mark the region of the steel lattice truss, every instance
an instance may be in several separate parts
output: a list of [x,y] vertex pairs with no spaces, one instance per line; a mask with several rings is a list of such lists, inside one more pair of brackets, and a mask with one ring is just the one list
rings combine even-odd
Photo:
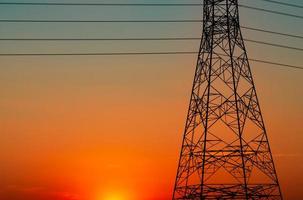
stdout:
[[270,149],[266,132],[245,48],[239,24],[238,0],[204,0],[203,21],[203,32],[188,114],[174,191],[173,199],[276,199],[282,199],[278,180]]

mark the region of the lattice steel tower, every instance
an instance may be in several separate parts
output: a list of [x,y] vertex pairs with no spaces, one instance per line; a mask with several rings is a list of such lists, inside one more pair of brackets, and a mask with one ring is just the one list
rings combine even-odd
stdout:
[[204,0],[203,17],[203,31],[188,113],[174,191],[173,199],[272,199],[282,199],[280,188],[258,100],[239,24],[238,0]]

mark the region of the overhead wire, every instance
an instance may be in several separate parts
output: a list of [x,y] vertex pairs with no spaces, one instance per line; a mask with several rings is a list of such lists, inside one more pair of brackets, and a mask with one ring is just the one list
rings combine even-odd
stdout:
[[249,39],[244,39],[244,41],[255,43],[264,45],[276,47],[288,49],[300,51],[303,51],[303,48],[296,47],[285,45],[278,44],[272,43],[261,41]]
[[[292,34],[288,33],[284,33],[275,31],[272,31],[264,29],[252,27],[245,26],[241,26],[242,29],[245,29],[255,31],[267,33],[272,34],[283,36],[296,38],[299,39],[303,39],[303,36],[299,35]],[[9,38],[7,39],[3,38],[1,39],[0,37],[0,40],[33,40],[31,39],[19,39]],[[134,21],[122,21],[125,22],[130,22],[130,23]],[[64,40],[68,40],[66,39],[61,39]],[[203,21],[199,21],[197,22],[201,22]],[[52,39],[48,39],[46,40],[50,40]],[[79,40],[81,39],[77,39],[75,40]],[[41,40],[40,39],[37,39],[37,40]],[[117,21],[112,21],[115,22]],[[42,40],[43,40],[45,39],[41,39]],[[73,40],[75,39],[70,39]],[[85,40],[87,39],[82,39]]]
[[[0,19],[0,22],[15,23],[22,23],[26,22],[31,23],[97,23],[101,22],[106,23],[148,23],[146,22],[155,23],[189,23],[202,22],[202,20],[189,19],[175,20],[43,20],[21,19]],[[153,3],[136,3],[132,4],[126,3],[69,3],[43,2],[0,2],[0,5],[52,5],[65,6],[69,5],[80,6],[201,6],[204,4],[194,3],[181,4]],[[77,56],[86,55],[157,55],[162,54],[166,55],[171,54],[192,54],[198,52],[123,52],[121,53],[63,53],[59,54],[55,53],[50,54],[48,53],[43,54],[39,53],[35,54],[0,54],[0,56],[66,56],[73,55]],[[40,38],[35,39],[17,38],[16,39],[12,38],[2,38],[1,40],[47,40],[51,41],[56,40],[65,40],[69,41],[74,40],[139,40],[186,40],[201,39],[199,38],[112,38],[114,39],[106,38],[66,38],[68,39],[60,38]],[[272,10],[255,7],[251,6],[243,5],[239,5],[239,7],[276,14],[292,17],[303,19],[303,16]],[[296,35],[266,30],[257,28],[242,26],[242,28],[250,30],[262,32],[284,36],[296,38],[303,39],[303,36]],[[303,49],[289,46],[248,39],[245,41],[252,42],[267,45],[295,50],[303,51]],[[255,59],[250,59],[251,61],[258,62],[262,62],[268,64],[278,65],[282,66],[295,68],[299,69],[303,69],[302,67],[266,61]],[[272,3],[301,8],[303,8],[303,6],[271,0],[261,0]]]
[[[163,3],[157,4],[159,3],[58,3],[46,2],[44,3],[40,2],[34,3],[36,2],[23,2],[25,3],[19,2],[0,2],[0,5],[38,5],[42,6],[43,5],[47,6],[51,5],[64,6],[68,5],[81,6],[202,6],[203,4],[196,3],[184,4],[175,4],[171,3],[167,4]],[[272,10],[261,8],[246,5],[240,4],[237,5],[240,7],[270,13],[292,17],[303,19],[303,16]],[[34,22],[34,20],[26,20],[22,22]],[[40,20],[45,22],[47,21],[45,20]],[[10,21],[14,23],[14,20]],[[70,20],[66,20],[64,21],[68,21]]]
[[[55,2],[0,2],[0,5],[14,5],[33,6],[203,6],[203,4],[199,3],[73,3]],[[288,3],[272,0],[260,0],[267,2],[277,4],[294,7],[299,8],[303,8],[303,6],[296,4]]]
[[260,0],[262,1],[272,3],[286,6],[298,8],[303,8],[303,5],[301,5],[290,3],[283,2],[274,0]]
[[0,19],[0,22],[11,23],[184,23],[182,22],[187,23],[193,22],[191,23],[200,22],[204,22],[201,20],[192,19],[188,19],[172,20],[174,19],[168,20],[170,19],[166,20],[44,20],[24,19]]
[[199,3],[69,3],[47,2],[0,2],[0,5],[16,5],[41,6],[203,6],[203,4]]
[[292,34],[288,33],[284,33],[275,31],[272,31],[264,29],[252,27],[245,26],[241,26],[241,28],[249,30],[261,32],[273,34],[278,35],[284,36],[291,37],[299,39],[303,39],[303,36]]
[[239,5],[237,6],[241,7],[254,10],[260,11],[264,12],[269,13],[280,15],[291,17],[296,18],[303,19],[303,16],[294,14],[290,14],[290,13],[283,12],[272,10],[261,8],[251,6],[243,5]]
[[[0,38],[0,41],[180,41],[195,40],[199,40],[202,38],[196,37],[163,37],[161,38],[5,38]],[[283,48],[300,51],[303,51],[303,48],[301,48],[285,45],[278,44],[261,41],[249,39],[244,39],[244,41],[275,47]]]
[[[192,51],[185,51],[181,52],[173,51],[169,52],[168,51],[164,52],[117,52],[97,53],[16,53],[9,53],[3,54],[5,53],[0,53],[0,56],[50,56],[121,56],[142,55],[183,55],[198,54],[198,52]],[[268,61],[264,60],[250,58],[248,60],[261,63],[268,64],[285,67],[303,70],[303,67],[292,65],[275,62]]]

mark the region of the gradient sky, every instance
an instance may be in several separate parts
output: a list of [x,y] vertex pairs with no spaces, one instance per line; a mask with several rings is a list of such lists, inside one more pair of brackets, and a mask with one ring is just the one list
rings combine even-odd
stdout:
[[[174,182],[196,59],[196,55],[157,55],[155,56],[123,56],[115,57],[91,56],[69,57],[65,56],[49,57],[0,57],[0,200],[163,200],[170,199]],[[303,111],[303,71],[251,62],[251,65],[282,189],[285,199],[296,200],[303,199],[303,133],[302,117]],[[81,37],[85,38],[128,37],[199,37],[201,32],[201,24],[194,23],[150,24],[78,24],[42,24],[0,23],[0,37],[32,38],[54,37],[62,38]],[[0,5],[0,19],[103,19],[201,19],[201,7],[113,7],[6,6]],[[135,51],[196,51],[199,43],[195,41],[111,42],[23,42],[1,41],[0,53],[15,53],[112,52]],[[276,31],[303,35],[303,20],[299,19],[253,11],[241,7],[241,24]],[[249,57],[303,66],[302,52],[259,45],[246,42]],[[302,40],[243,30],[244,37],[252,39],[302,47]],[[298,9],[266,3],[259,0],[239,0],[244,4],[301,15],[303,9]],[[138,3],[142,2],[163,3],[163,1],[128,0],[107,2]],[[165,0],[169,3],[184,3],[184,1]],[[302,4],[301,0],[291,0],[290,3]],[[48,2],[43,0],[33,0],[30,2]],[[196,3],[200,2],[187,0],[186,3]],[[88,2],[78,0],[63,2]]]

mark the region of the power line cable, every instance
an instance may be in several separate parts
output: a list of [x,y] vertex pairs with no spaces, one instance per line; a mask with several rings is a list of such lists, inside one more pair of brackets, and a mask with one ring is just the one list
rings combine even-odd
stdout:
[[163,37],[161,38],[0,38],[0,41],[158,41],[156,40],[163,41],[169,41],[188,40],[198,40],[202,38],[196,37]]
[[261,32],[273,34],[284,36],[296,38],[301,39],[303,39],[303,36],[291,34],[278,32],[274,31],[267,30],[258,28],[243,26],[241,26],[241,28],[249,30]]
[[195,54],[198,52],[117,52],[111,53],[111,52],[109,53],[0,53],[0,56],[110,56],[129,55],[169,55],[188,54]]
[[[197,54],[198,52],[189,51],[185,52],[181,52],[173,51],[171,52],[124,52],[96,53],[22,53],[18,54],[14,53],[5,54],[1,53],[0,56],[121,56],[150,55],[186,55]],[[247,59],[254,62],[256,62],[285,67],[303,70],[303,67],[292,65],[274,62],[264,60],[256,59]]]
[[303,16],[299,15],[292,14],[283,12],[277,11],[266,9],[256,7],[244,5],[239,5],[239,7],[241,7],[254,10],[265,12],[270,13],[281,15],[288,16],[288,17],[292,17],[296,18],[303,19]]
[[66,3],[48,2],[0,2],[0,5],[17,5],[40,6],[203,6],[203,4],[199,3]]
[[[267,30],[259,28],[249,27],[245,26],[241,26],[241,28],[249,30],[261,32],[273,34],[284,36],[291,37],[299,39],[303,39],[303,36],[293,34],[285,33],[274,31]],[[1,40],[23,40],[23,39],[0,39]],[[135,21],[122,21],[125,22],[129,22],[131,23]],[[198,20],[197,22],[203,22]],[[113,22],[118,22],[116,21],[110,21]],[[180,22],[178,21],[173,21],[176,22]],[[65,40],[67,39],[63,39],[61,40]],[[24,41],[25,40],[27,39],[24,39]],[[45,39],[40,39],[43,40]],[[81,39],[76,39],[79,40]],[[119,22],[121,22],[120,20]],[[138,22],[137,20],[136,22]],[[140,22],[142,22],[141,20]],[[29,40],[31,40],[30,38]],[[51,40],[50,38],[49,40]],[[71,40],[73,40],[72,38]]]
[[[161,37],[163,38],[65,38],[37,38],[39,39],[31,38],[6,38],[1,38],[0,41],[180,41],[195,40],[199,40],[202,38],[196,37],[178,37],[172,38],[174,37],[165,37],[167,38]],[[255,40],[249,39],[244,39],[244,41],[275,47],[284,48],[294,50],[303,51],[303,49],[301,48],[284,45]]]
[[286,67],[291,68],[303,70],[303,67],[292,65],[287,64],[283,64],[275,62],[268,61],[256,59],[250,58],[249,60],[255,62],[257,62],[261,63],[274,65]]
[[[68,3],[50,2],[0,2],[0,5],[9,5],[38,6],[203,6],[203,4],[199,3]],[[303,6],[289,3],[279,2],[281,1],[269,0],[260,0],[263,1],[277,4],[284,5],[299,8],[303,8]]]
[[[203,20],[195,19],[182,19],[172,20],[174,19],[168,20],[44,20],[24,19],[0,19],[0,22],[9,23],[150,23],[188,23],[203,22]],[[245,8],[253,9],[266,12],[271,13],[288,16],[303,19],[303,16],[286,13],[277,11],[273,11],[261,8],[252,7],[250,6],[238,5]]]
[[[196,3],[186,4],[171,4],[173,3],[168,4],[162,3],[158,4],[154,3],[108,3],[52,3],[48,2],[44,3],[28,2],[21,3],[23,2],[0,2],[0,5],[36,5],[47,6],[51,5],[62,6],[68,6],[66,5],[72,6],[70,5],[77,6],[203,6],[203,4]],[[292,17],[303,19],[303,16],[277,11],[260,8],[251,6],[243,5],[239,4],[238,6],[241,7],[270,13],[282,15]],[[279,3],[276,1],[271,1],[272,2]],[[282,2],[278,2],[281,4],[282,4]],[[270,2],[269,0],[266,1]],[[294,6],[293,4],[290,5]],[[287,4],[289,3],[284,3]]]
[[261,41],[254,40],[248,39],[244,39],[244,41],[255,43],[264,45],[276,47],[290,49],[292,50],[303,51],[303,48],[293,47],[291,46],[278,44],[272,43]]
[[299,8],[303,8],[303,5],[294,4],[290,3],[283,2],[274,0],[260,0],[263,1],[276,4],[287,6],[292,7]]
[[187,23],[204,22],[201,20],[190,19],[180,20],[41,20],[23,19],[0,19],[0,22],[15,23],[150,23]]

